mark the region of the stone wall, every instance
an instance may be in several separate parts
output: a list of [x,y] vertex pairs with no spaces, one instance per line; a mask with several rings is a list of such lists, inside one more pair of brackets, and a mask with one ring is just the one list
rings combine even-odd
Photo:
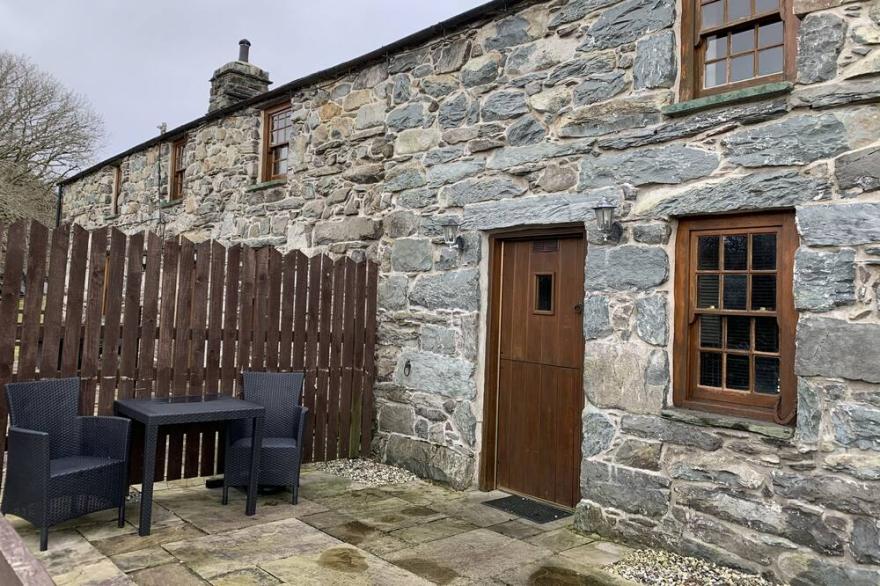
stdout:
[[[796,9],[801,16],[797,83],[772,85],[750,100],[687,113],[677,104],[679,11],[672,0],[574,0],[520,4],[509,11],[334,79],[295,90],[289,179],[280,183],[258,184],[259,111],[248,109],[190,132],[185,201],[162,208],[167,188],[167,145],[126,157],[119,218],[109,218],[110,167],[67,187],[64,217],[90,227],[114,222],[131,230],[162,227],[166,233],[373,257],[381,263],[375,451],[377,456],[460,488],[473,483],[479,455],[486,286],[486,235],[503,227],[584,222],[587,232],[582,498],[576,519],[580,528],[622,539],[692,553],[803,585],[880,582],[880,324],[880,111],[880,2],[798,0]],[[676,218],[685,215],[795,208],[801,241],[796,260],[794,292],[800,318],[797,337],[798,421],[793,430],[671,410],[672,269]],[[617,200],[621,234],[610,241],[596,231],[591,208],[601,195]],[[451,216],[460,221],[465,247],[461,252],[442,243],[442,222]]]

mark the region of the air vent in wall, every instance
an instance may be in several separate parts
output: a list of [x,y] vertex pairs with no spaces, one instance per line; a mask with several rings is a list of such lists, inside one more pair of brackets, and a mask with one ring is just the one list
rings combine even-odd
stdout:
[[533,252],[538,253],[545,253],[556,252],[558,249],[558,240],[554,239],[550,240],[538,240],[534,241],[533,246]]

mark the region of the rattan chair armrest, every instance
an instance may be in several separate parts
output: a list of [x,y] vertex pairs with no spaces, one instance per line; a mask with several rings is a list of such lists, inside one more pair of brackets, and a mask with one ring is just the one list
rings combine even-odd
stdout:
[[298,449],[302,450],[303,435],[304,437],[305,430],[307,423],[307,418],[309,411],[308,407],[300,406],[295,408],[295,409],[299,410],[299,415],[297,429],[297,445]]
[[9,429],[7,446],[9,454],[7,465],[7,478],[20,474],[27,475],[34,475],[34,480],[48,479],[50,462],[50,441],[48,433],[13,426]]

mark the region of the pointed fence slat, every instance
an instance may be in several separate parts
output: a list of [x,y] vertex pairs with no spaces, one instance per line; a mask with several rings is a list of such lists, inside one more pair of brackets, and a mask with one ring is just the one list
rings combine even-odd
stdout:
[[[81,413],[112,413],[114,399],[240,393],[240,371],[247,369],[306,373],[302,402],[312,411],[304,447],[306,461],[368,455],[372,433],[377,264],[292,251],[284,255],[272,248],[225,247],[215,242],[193,243],[185,238],[163,239],[152,233],[126,235],[113,228],[88,232],[75,225],[49,230],[37,223],[18,222],[8,227],[0,226],[0,242],[5,242],[0,289],[0,430],[8,424],[1,386],[8,381],[78,375],[82,381]],[[211,474],[222,471],[222,443],[218,442],[217,428],[195,426],[161,435],[157,455],[157,480]],[[141,479],[142,430],[134,426],[131,482]],[[6,435],[0,434],[0,467]]]

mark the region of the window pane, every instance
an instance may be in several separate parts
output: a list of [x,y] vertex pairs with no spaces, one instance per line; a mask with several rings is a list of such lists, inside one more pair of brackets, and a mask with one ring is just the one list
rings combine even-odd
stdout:
[[748,356],[734,355],[726,355],[727,365],[725,387],[740,390],[748,390],[750,377],[749,372],[749,363],[750,361]]
[[714,387],[721,387],[721,363],[722,355],[718,353],[700,352],[700,385]]
[[746,303],[747,291],[746,287],[747,277],[744,275],[726,275],[724,278],[724,309],[733,310],[742,310],[746,309]]
[[750,325],[751,319],[747,317],[733,316],[726,318],[727,324],[727,348],[735,350],[747,350],[751,347],[750,334]]
[[713,35],[706,38],[706,50],[705,57],[706,61],[713,61],[725,57],[727,54],[727,36],[725,35],[720,36],[716,35]]
[[759,26],[758,38],[759,40],[758,47],[762,48],[783,44],[783,22],[775,22],[773,23]]
[[719,275],[698,275],[697,294],[697,307],[702,308],[717,308],[719,304]]
[[782,72],[784,60],[782,47],[769,48],[758,52],[759,66],[758,71],[759,75],[767,75]]
[[779,359],[775,358],[759,357],[755,357],[755,391],[759,393],[772,394],[779,394]]
[[752,236],[752,270],[775,270],[776,266],[776,234],[756,234]]
[[719,267],[719,238],[716,236],[700,237],[698,240],[698,270],[717,270]]
[[718,62],[707,64],[705,65],[704,82],[704,87],[709,88],[721,85],[727,83],[726,78],[726,61],[718,61]]
[[727,0],[728,12],[728,22],[730,22],[750,16],[751,12],[750,0]]
[[722,24],[723,14],[723,6],[721,1],[704,4],[701,9],[701,25],[702,31]]
[[731,75],[730,79],[731,83],[750,79],[754,77],[754,59],[753,54],[749,54],[734,58],[731,61]]
[[704,315],[700,317],[700,342],[702,347],[721,348],[721,317]]
[[778,352],[779,348],[778,337],[778,326],[776,318],[761,317],[755,319],[755,350],[762,352]]
[[737,235],[735,236],[726,236],[724,239],[724,270],[745,270],[747,267],[747,235]]
[[753,310],[774,310],[776,307],[776,275],[753,275],[752,280],[752,299],[751,304]]
[[553,282],[552,275],[546,274],[541,275],[536,275],[536,302],[535,307],[536,311],[552,311],[552,296]]
[[760,14],[766,12],[775,11],[779,9],[779,0],[755,0],[756,13]]
[[738,32],[731,35],[731,51],[733,54],[746,52],[754,50],[754,38],[755,36],[754,29],[749,29],[744,31]]

